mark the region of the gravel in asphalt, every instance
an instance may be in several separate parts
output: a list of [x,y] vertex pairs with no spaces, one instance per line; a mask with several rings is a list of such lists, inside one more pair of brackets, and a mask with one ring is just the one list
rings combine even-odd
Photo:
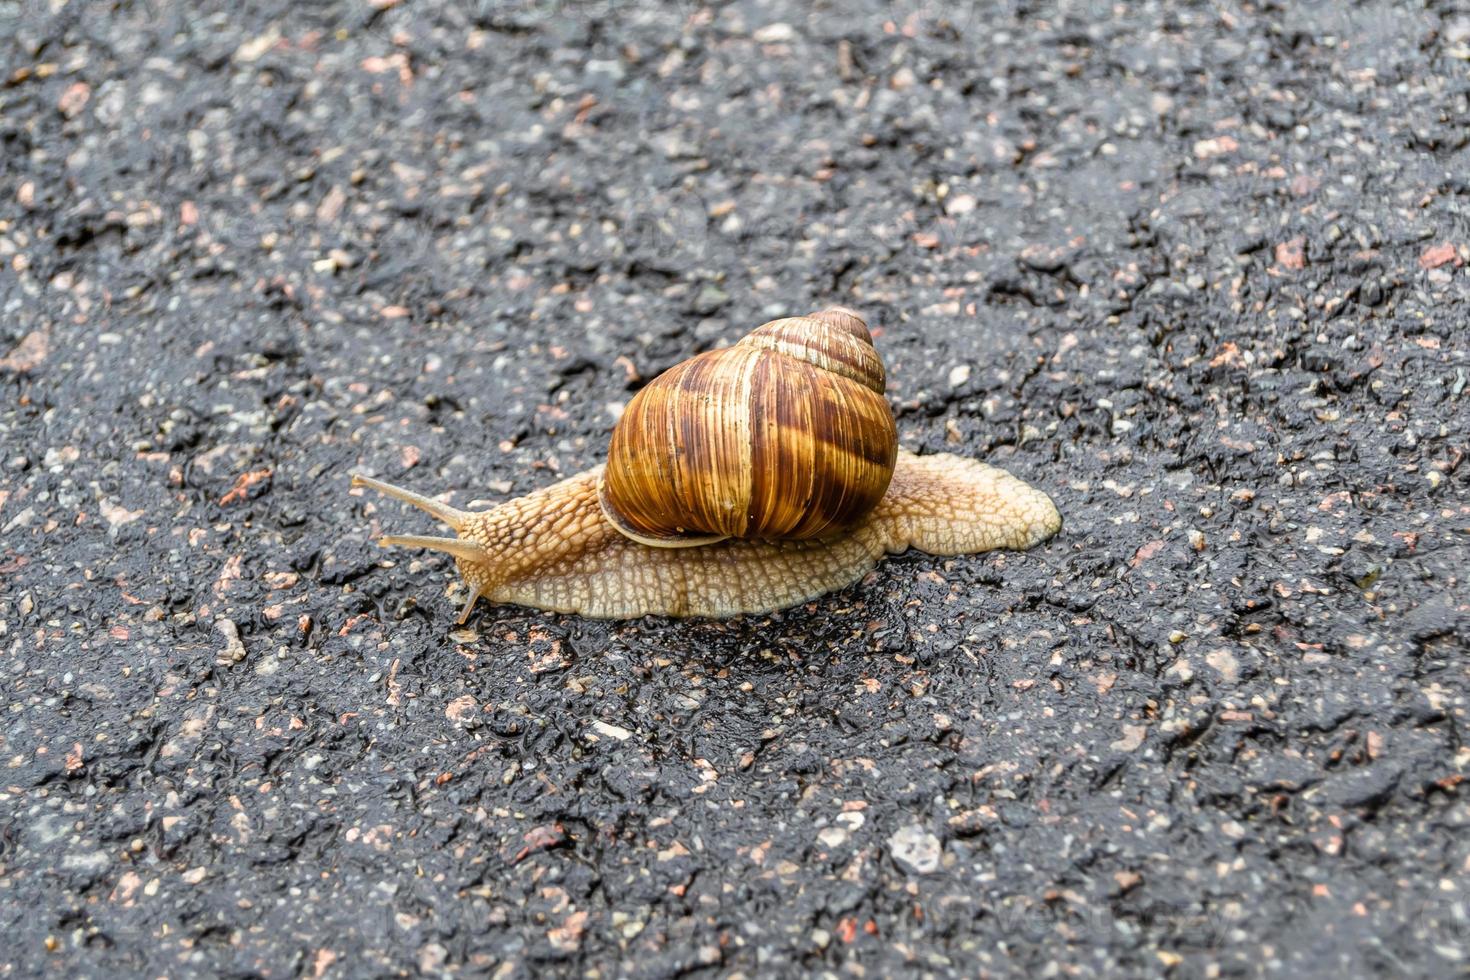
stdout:
[[[100,976],[1223,976],[1463,975],[1470,961],[1467,705],[1470,376],[1470,10],[1463,3],[1087,2],[562,2],[97,3],[27,0],[0,9],[0,976]],[[1049,491],[1068,523],[1038,550],[956,558],[898,556],[843,592],[773,615],[716,622],[597,622],[496,605],[455,626],[462,594],[444,557],[376,549],[373,533],[427,518],[346,488],[356,469],[476,508],[600,463],[615,416],[644,381],[771,318],[836,303],[860,308],[877,330],[903,445],[982,457]]]

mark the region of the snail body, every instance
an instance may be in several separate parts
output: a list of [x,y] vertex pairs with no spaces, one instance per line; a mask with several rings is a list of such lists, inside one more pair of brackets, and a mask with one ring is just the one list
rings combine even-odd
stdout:
[[898,448],[891,412],[882,396],[883,369],[862,319],[840,308],[765,324],[734,346],[677,364],[634,397],[614,433],[608,463],[481,512],[467,512],[367,476],[353,475],[353,486],[368,486],[429,512],[456,532],[454,538],[392,535],[378,539],[385,546],[425,547],[452,555],[470,592],[461,623],[479,598],[601,618],[632,618],[644,615],[716,617],[773,611],[855,583],[884,555],[912,547],[938,556],[1032,547],[1056,534],[1062,519],[1047,495],[997,467],[949,454],[918,456]]

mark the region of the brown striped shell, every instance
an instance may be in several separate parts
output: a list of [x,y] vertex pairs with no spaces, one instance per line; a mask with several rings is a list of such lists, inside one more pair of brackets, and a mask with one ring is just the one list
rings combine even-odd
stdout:
[[607,519],[627,537],[656,547],[689,547],[728,538],[797,540],[830,537],[856,526],[875,508],[890,483],[897,451],[896,425],[884,395],[885,371],[864,321],[852,310],[836,307],[806,316],[778,319],[759,327],[730,348],[698,355],[662,373],[632,399],[613,432],[605,472],[598,486],[599,503]]

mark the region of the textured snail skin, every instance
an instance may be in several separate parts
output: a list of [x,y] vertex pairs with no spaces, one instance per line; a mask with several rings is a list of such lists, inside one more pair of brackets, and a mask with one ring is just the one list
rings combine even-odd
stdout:
[[353,486],[368,486],[428,511],[456,530],[457,538],[389,536],[378,539],[383,546],[426,547],[453,555],[471,594],[459,622],[465,621],[478,598],[597,618],[622,619],[650,615],[711,618],[774,611],[856,583],[883,555],[913,548],[937,555],[969,554],[1000,548],[1025,549],[1047,540],[1061,529],[1061,516],[1047,495],[999,468],[948,454],[917,456],[900,449],[888,492],[865,521],[834,539],[797,541],[726,540],[700,547],[673,549],[646,546],[622,536],[603,516],[596,497],[601,466],[482,512],[464,512],[376,480],[354,475]]

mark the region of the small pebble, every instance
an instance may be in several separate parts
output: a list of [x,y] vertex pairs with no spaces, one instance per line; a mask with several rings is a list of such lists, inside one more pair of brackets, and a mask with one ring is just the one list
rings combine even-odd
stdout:
[[941,843],[938,837],[915,823],[900,829],[892,834],[887,840],[890,856],[902,868],[912,874],[930,874],[938,870],[941,854]]

